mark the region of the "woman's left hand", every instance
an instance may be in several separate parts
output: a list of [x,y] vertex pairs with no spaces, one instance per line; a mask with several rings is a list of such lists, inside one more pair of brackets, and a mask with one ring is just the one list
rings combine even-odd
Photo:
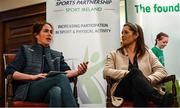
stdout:
[[85,73],[87,69],[88,62],[84,62],[79,64],[77,69],[79,69],[77,71],[79,76],[80,75],[81,75]]
[[88,63],[89,62],[82,62],[84,63],[80,63],[78,66],[77,70],[69,70],[65,72],[67,72],[67,76],[70,77],[74,77],[84,74],[86,72],[88,65],[87,67]]

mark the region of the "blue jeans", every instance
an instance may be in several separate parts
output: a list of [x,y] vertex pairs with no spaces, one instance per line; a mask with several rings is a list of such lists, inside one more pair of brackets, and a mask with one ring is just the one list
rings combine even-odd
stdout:
[[28,92],[27,101],[40,102],[45,102],[49,103],[49,107],[56,107],[60,106],[67,107],[77,107],[77,104],[73,95],[72,92],[69,80],[66,75],[62,74],[59,74],[54,76],[32,82],[32,84],[31,84]]

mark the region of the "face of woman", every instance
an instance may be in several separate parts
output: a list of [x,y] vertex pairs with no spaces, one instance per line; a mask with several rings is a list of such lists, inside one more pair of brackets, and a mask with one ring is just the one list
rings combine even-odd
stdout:
[[36,37],[37,39],[37,43],[38,43],[46,47],[49,46],[50,42],[51,44],[52,36],[52,27],[50,25],[46,24],[42,27],[42,28],[40,32]]
[[169,37],[162,36],[162,39],[161,40],[157,40],[157,46],[161,49],[162,49],[167,46],[169,38]]
[[137,34],[133,34],[134,32],[129,28],[131,27],[125,26],[124,25],[122,32],[122,43],[124,46],[128,46],[131,45],[136,42],[137,36],[138,38]]

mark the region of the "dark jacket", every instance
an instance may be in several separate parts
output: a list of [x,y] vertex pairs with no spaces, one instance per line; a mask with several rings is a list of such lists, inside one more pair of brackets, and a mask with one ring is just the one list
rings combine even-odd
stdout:
[[[46,68],[48,65],[48,70],[54,71],[63,71],[70,70],[70,68],[64,60],[64,58],[61,52],[58,52],[53,50],[48,47],[49,48],[44,48],[44,47],[38,44],[37,44],[33,46],[27,45],[23,45],[18,52],[15,59],[6,69],[6,75],[11,74],[15,71],[17,71],[28,74],[32,74],[33,75],[38,74],[44,71],[44,67],[46,64]],[[28,91],[30,84],[34,81],[26,81],[23,80],[19,81],[13,81],[14,83],[14,100],[25,100],[27,96]],[[46,60],[44,62],[43,56]]]

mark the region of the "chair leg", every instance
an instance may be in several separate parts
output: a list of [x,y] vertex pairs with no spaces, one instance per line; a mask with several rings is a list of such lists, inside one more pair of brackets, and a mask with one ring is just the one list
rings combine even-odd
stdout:
[[107,85],[107,90],[106,97],[107,95],[106,100],[106,107],[113,107],[111,97],[111,91],[110,93],[111,85],[111,81],[110,77],[106,77]]
[[178,104],[177,97],[174,98],[174,103],[172,107],[178,107],[179,105]]
[[77,105],[79,108],[78,97],[77,84],[77,77],[75,77],[73,82],[74,82],[73,94],[75,98],[75,100],[77,104]]
[[109,97],[107,97],[106,102],[106,107],[113,107],[111,100],[111,98]]

